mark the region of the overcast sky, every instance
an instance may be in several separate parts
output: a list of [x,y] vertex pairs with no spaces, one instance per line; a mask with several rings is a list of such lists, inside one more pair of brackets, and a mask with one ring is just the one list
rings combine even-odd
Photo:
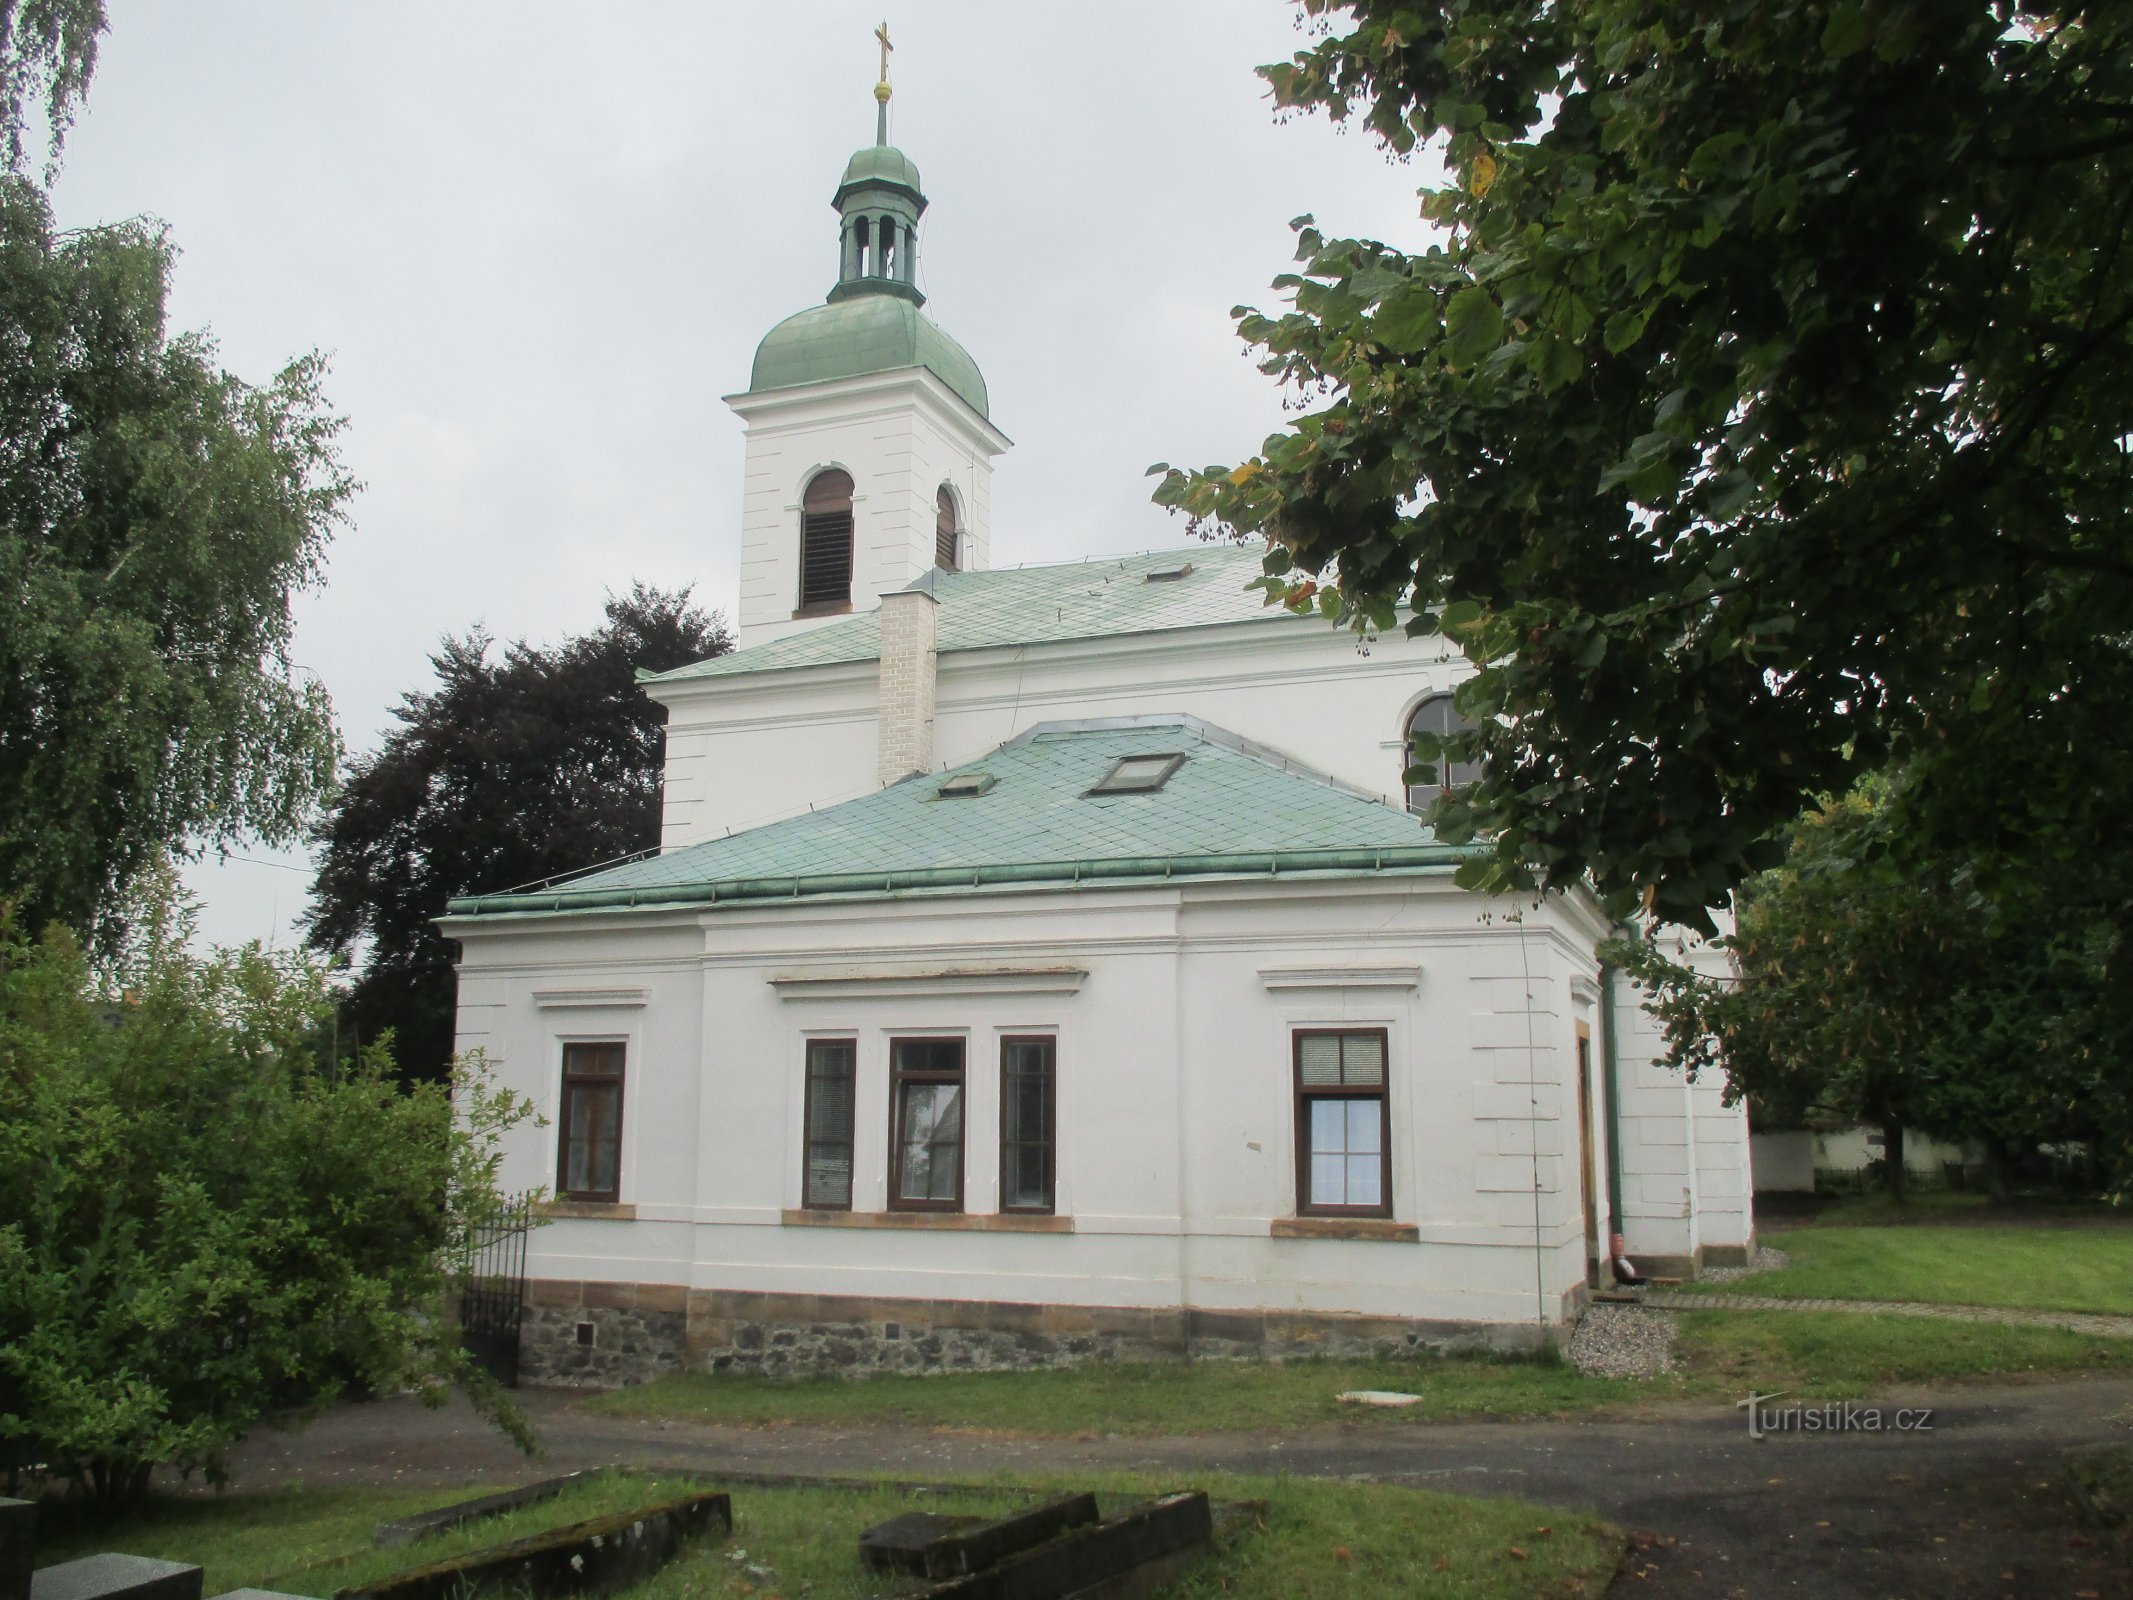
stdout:
[[[328,685],[351,753],[375,747],[398,695],[425,682],[435,641],[480,624],[496,637],[551,640],[595,625],[603,595],[637,580],[684,586],[730,616],[736,592],[741,428],[719,397],[746,387],[754,345],[777,320],[820,300],[836,277],[834,187],[848,154],[873,138],[878,0],[654,3],[111,0],[111,30],[54,195],[69,227],[146,213],[168,221],[179,248],[173,324],[212,331],[226,367],[255,382],[314,347],[331,357],[330,399],[349,420],[344,457],[365,487],[331,553],[324,587],[300,601],[296,659]],[[1281,421],[1280,395],[1242,353],[1227,312],[1237,303],[1276,304],[1268,285],[1293,254],[1288,219],[1309,210],[1329,229],[1416,245],[1418,168],[1390,163],[1369,139],[1312,117],[1277,126],[1254,68],[1304,43],[1283,0],[1148,0],[1068,6],[893,0],[893,139],[919,164],[929,199],[919,257],[928,310],[985,371],[996,422],[1016,443],[994,472],[992,549],[997,566],[1180,544],[1183,526],[1147,503],[1149,463],[1237,460]],[[191,872],[210,939],[289,941],[309,883],[301,854],[254,847]]]

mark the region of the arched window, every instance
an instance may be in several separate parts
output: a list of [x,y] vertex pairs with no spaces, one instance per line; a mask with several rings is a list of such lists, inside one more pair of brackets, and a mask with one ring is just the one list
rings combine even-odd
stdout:
[[842,470],[830,469],[819,473],[808,485],[803,498],[799,602],[801,609],[850,603],[853,554],[853,479]]
[[879,276],[892,279],[895,275],[897,241],[897,229],[893,219],[885,217],[880,220],[878,233],[879,241],[875,273]]
[[[1403,768],[1414,763],[1413,736],[1420,731],[1442,736],[1470,728],[1471,722],[1455,710],[1451,694],[1431,696],[1418,705],[1408,719],[1403,734]],[[1440,759],[1435,762],[1439,781],[1431,784],[1408,785],[1408,810],[1418,813],[1426,812],[1441,793],[1463,787],[1477,780],[1482,773],[1479,761],[1448,761]]]
[[943,570],[952,572],[958,570],[959,532],[954,501],[949,489],[943,485],[937,495],[936,546],[936,566]]

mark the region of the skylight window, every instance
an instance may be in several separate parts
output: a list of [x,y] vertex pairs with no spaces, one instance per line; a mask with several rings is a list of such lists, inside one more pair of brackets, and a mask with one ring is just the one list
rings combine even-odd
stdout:
[[1119,760],[1107,775],[1088,791],[1089,795],[1154,793],[1161,790],[1186,758],[1181,753],[1127,756]]
[[1152,570],[1144,575],[1144,582],[1150,583],[1173,582],[1181,580],[1194,570],[1191,562],[1184,562],[1174,567]]
[[956,774],[942,781],[936,790],[934,798],[939,799],[967,798],[982,795],[991,789],[997,782],[997,776],[990,772],[976,771]]

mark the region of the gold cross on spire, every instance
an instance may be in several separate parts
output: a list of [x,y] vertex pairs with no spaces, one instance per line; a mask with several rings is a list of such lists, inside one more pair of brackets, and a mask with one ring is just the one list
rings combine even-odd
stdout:
[[894,47],[890,41],[887,22],[885,18],[874,33],[880,45],[880,77],[875,90],[878,105],[877,128],[877,144],[884,145],[888,144],[887,123],[887,107],[893,91],[889,79],[889,56]]

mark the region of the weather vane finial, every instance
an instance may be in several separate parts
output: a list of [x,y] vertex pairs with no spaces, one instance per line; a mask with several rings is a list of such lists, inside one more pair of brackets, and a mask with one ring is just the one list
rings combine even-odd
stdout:
[[880,77],[875,89],[875,95],[878,103],[877,124],[877,144],[884,145],[888,144],[887,119],[888,104],[893,93],[889,78],[889,56],[894,47],[890,41],[887,22],[885,18],[874,33],[880,45]]

